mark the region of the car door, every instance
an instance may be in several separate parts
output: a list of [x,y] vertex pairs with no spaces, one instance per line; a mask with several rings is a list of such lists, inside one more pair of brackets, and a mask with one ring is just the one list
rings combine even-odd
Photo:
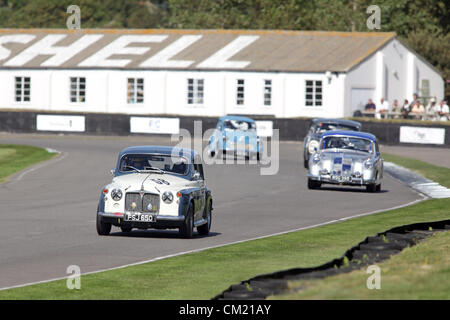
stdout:
[[195,206],[194,221],[198,221],[198,220],[202,219],[204,207],[205,205],[205,197],[206,193],[205,190],[205,186],[203,174],[203,169],[202,164],[198,161],[200,161],[198,157],[194,163],[194,174],[197,173],[199,174],[199,178],[195,180],[194,185],[196,189],[194,193],[194,200]]
[[198,171],[200,174],[199,184],[200,190],[200,214],[201,218],[203,216],[203,212],[206,204],[206,185],[204,179],[203,165],[204,164],[200,163],[198,165]]
[[379,149],[379,145],[377,141],[375,141],[375,151],[377,162],[377,168],[379,175],[378,173],[378,178],[381,179],[383,178],[383,170],[384,172],[383,160],[381,156],[380,150]]
[[309,143],[311,139],[312,134],[315,132],[315,125],[313,124],[310,128],[307,135],[304,140],[304,158],[305,160],[309,160],[309,150],[308,152]]

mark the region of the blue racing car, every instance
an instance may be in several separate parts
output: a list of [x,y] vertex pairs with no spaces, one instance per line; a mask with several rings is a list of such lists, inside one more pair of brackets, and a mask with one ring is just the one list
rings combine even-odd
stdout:
[[239,155],[245,156],[246,159],[253,157],[260,161],[263,147],[261,139],[257,136],[256,125],[255,121],[250,118],[242,116],[225,116],[220,118],[212,135],[209,140],[209,148],[211,157],[221,154],[225,158],[227,154],[232,154],[236,157]]

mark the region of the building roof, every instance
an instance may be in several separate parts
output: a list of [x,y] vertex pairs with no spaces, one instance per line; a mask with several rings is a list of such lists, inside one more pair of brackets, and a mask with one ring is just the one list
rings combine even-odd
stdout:
[[328,131],[324,133],[323,133],[321,137],[323,138],[331,136],[339,136],[354,137],[359,138],[368,139],[372,141],[376,141],[376,136],[372,134],[365,132],[341,130],[337,130],[335,131]]
[[395,33],[369,32],[350,32],[251,30],[187,30],[165,29],[84,29],[78,30],[56,29],[0,29],[0,67],[9,68],[97,68],[138,69],[229,70],[301,72],[346,72],[363,61],[395,37]]

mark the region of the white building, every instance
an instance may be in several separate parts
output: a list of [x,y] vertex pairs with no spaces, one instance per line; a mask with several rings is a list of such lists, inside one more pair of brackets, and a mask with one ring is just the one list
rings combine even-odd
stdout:
[[423,92],[442,100],[444,93],[444,82],[440,73],[416,53],[403,44],[393,33],[368,33],[230,30],[100,30],[0,29],[0,109],[30,109],[57,112],[67,111],[138,114],[220,116],[227,114],[268,115],[281,118],[298,117],[338,117],[351,116],[355,110],[362,110],[370,97],[377,104],[382,96],[391,103],[395,98],[401,103],[405,98],[411,100],[413,94]]

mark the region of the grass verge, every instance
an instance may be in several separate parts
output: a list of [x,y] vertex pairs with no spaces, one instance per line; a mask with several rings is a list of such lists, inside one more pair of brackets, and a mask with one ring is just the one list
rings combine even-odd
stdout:
[[[343,222],[286,234],[198,252],[131,267],[82,276],[80,290],[67,290],[66,280],[61,280],[18,288],[0,291],[0,299],[210,299],[233,284],[260,274],[296,267],[313,267],[340,256],[350,247],[361,241],[368,235],[373,235],[395,226],[418,222],[435,221],[449,218],[450,199],[435,199],[422,202],[409,207],[384,212]],[[450,170],[446,169],[446,174],[450,176]]]
[[8,177],[32,165],[43,161],[48,160],[55,156],[55,153],[50,153],[42,148],[30,146],[20,145],[11,145],[7,144],[5,145],[0,145],[0,183],[7,181]]
[[330,277],[320,280],[290,282],[290,293],[270,298],[294,300],[305,299],[392,299],[398,300],[407,299],[450,299],[450,289],[449,285],[450,273],[450,231],[437,233],[415,246],[405,249],[400,253],[383,262],[378,264],[381,271],[381,284],[380,289],[367,289],[366,282],[371,274],[366,273],[366,268],[349,273]]

